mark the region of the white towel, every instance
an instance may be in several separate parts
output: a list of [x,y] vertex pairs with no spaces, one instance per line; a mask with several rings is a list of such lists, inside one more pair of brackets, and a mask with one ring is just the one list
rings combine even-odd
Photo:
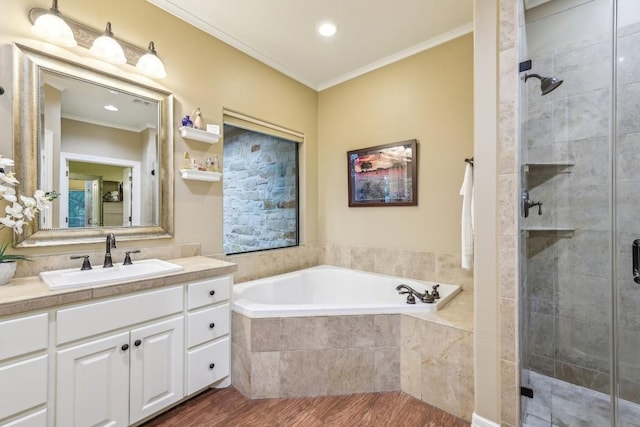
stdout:
[[473,267],[474,249],[473,214],[473,168],[471,164],[467,164],[465,170],[463,182],[460,190],[460,194],[463,198],[461,220],[461,267],[466,270],[471,270]]

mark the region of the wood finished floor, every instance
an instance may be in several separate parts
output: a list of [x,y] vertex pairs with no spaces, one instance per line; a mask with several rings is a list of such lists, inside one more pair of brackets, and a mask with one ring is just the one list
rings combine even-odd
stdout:
[[207,391],[161,415],[145,423],[144,427],[168,427],[215,426],[270,427],[274,426],[291,427],[341,426],[350,427],[379,426],[434,427],[469,427],[470,424],[454,416],[422,402],[406,394],[399,392],[358,394],[346,396],[332,396],[309,398],[291,398],[252,400],[246,398],[233,387],[224,389]]

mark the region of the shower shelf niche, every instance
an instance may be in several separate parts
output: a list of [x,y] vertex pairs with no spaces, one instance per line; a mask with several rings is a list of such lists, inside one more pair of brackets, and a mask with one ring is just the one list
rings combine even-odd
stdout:
[[523,227],[521,231],[523,234],[528,235],[532,234],[537,235],[555,235],[559,237],[572,237],[575,233],[575,229],[567,227],[552,227],[535,226],[531,227]]
[[571,173],[570,168],[574,166],[574,163],[523,163],[524,171],[529,174],[542,175],[551,175],[563,173]]

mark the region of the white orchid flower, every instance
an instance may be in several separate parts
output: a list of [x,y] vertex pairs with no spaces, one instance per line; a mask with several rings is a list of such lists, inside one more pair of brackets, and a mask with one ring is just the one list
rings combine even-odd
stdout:
[[36,208],[35,210],[35,207],[26,207],[23,212],[27,220],[31,221],[35,218],[35,214],[38,212]]
[[5,212],[10,216],[17,219],[21,219],[23,216],[23,206],[16,202],[14,202],[12,206],[8,206],[5,208]]
[[16,221],[9,216],[5,216],[7,217],[0,217],[0,223],[6,227],[10,228],[14,228],[16,224]]
[[23,230],[23,225],[24,227],[25,222],[23,219],[19,219],[21,220],[16,221],[14,226],[13,228],[16,234],[22,234]]
[[41,190],[36,190],[32,198],[22,195],[18,199],[16,191],[13,187],[19,184],[14,172],[5,170],[14,166],[14,162],[11,158],[6,158],[0,155],[0,199],[10,203],[11,204],[5,207],[6,217],[0,217],[0,227],[12,228],[17,234],[21,234],[27,221],[33,221],[41,210],[48,208],[52,200],[58,196],[56,192],[46,193]]
[[14,162],[12,159],[3,157],[4,156],[0,155],[0,168],[12,167],[14,166]]
[[20,182],[15,178],[15,174],[12,172],[10,172],[5,174],[0,174],[0,180],[4,181],[4,182],[12,185],[16,185]]
[[51,202],[51,199],[44,191],[40,190],[36,190],[34,197],[36,205],[36,208],[40,211],[46,209],[48,209]]
[[5,187],[0,185],[0,194],[2,194],[2,198],[14,204],[17,200],[16,193],[15,189],[14,189],[10,187]]
[[21,194],[20,199],[25,207],[32,208],[36,207],[36,201],[34,198],[28,197],[22,195]]

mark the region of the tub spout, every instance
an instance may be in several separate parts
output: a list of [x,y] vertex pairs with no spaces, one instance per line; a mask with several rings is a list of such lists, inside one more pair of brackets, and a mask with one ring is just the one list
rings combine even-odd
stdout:
[[[409,294],[416,297],[421,301],[425,303],[433,303],[435,300],[434,296],[430,294],[428,290],[423,293],[418,292],[409,286],[404,284],[399,285],[395,289],[401,294]],[[406,301],[409,303],[410,298]]]

